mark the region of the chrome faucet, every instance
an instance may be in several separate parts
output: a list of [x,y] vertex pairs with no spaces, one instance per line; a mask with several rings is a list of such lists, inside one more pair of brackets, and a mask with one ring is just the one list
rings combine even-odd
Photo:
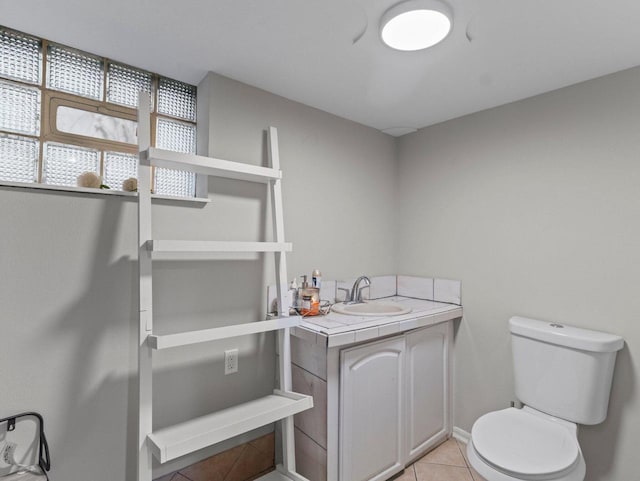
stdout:
[[[371,283],[370,279],[366,276],[360,276],[355,281],[351,290],[347,288],[339,288],[337,289],[345,291],[345,304],[354,304],[363,302],[362,295],[362,289],[369,287]],[[361,286],[361,283],[364,283],[364,286]]]

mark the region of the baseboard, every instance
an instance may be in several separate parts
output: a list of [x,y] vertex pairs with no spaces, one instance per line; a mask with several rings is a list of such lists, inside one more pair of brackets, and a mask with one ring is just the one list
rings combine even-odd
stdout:
[[454,438],[461,442],[465,444],[467,444],[471,436],[470,433],[458,427],[454,426],[452,434]]

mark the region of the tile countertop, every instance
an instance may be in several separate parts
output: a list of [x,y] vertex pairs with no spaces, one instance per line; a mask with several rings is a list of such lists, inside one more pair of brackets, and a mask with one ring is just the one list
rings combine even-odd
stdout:
[[325,316],[304,317],[301,321],[300,326],[292,328],[292,334],[309,342],[334,347],[369,340],[439,323],[462,317],[462,307],[458,305],[398,296],[393,296],[377,300],[383,302],[396,302],[412,309],[410,313],[394,316],[360,316],[340,314],[332,311]]

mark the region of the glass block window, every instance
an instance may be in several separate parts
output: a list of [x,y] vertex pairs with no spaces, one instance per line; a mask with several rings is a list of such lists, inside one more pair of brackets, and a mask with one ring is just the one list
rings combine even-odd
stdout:
[[71,186],[76,186],[78,176],[85,172],[90,172],[99,173],[99,166],[100,152],[97,150],[68,145],[53,143],[47,143],[44,150],[43,175],[43,183],[52,185]]
[[37,87],[26,86],[11,82],[0,80],[0,125],[0,129],[4,131],[26,134],[35,136],[39,135],[40,127],[40,114],[41,92]]
[[[102,176],[102,183],[114,190],[122,190],[123,180],[137,176],[137,108],[139,92],[145,92],[150,96],[152,105],[151,122],[155,129],[155,147],[186,153],[196,153],[196,87],[124,64],[8,29],[0,25],[0,181],[48,184],[73,187],[77,185],[77,177],[88,170]],[[154,193],[180,197],[195,197],[196,175],[191,173],[165,169],[152,169]]]
[[157,135],[156,146],[159,148],[185,153],[196,153],[196,129],[195,125],[170,120],[162,118],[158,118],[157,125]]
[[41,40],[15,32],[4,29],[0,30],[0,77],[2,77],[34,84],[39,84],[41,79]]
[[38,169],[39,141],[31,138],[0,134],[0,180],[15,182],[24,182],[31,183],[37,181]]
[[99,58],[55,45],[50,45],[47,54],[47,86],[52,89],[63,91],[94,99],[102,99],[103,92],[104,62]]
[[105,152],[104,167],[104,174],[103,183],[114,190],[122,190],[123,182],[127,179],[132,177],[137,178],[138,160],[137,155],[114,152]]
[[177,81],[161,77],[159,82],[158,93],[158,112],[167,115],[194,122],[196,121],[196,87]]
[[154,192],[158,194],[176,197],[195,197],[196,181],[195,173],[162,168],[155,169],[155,183]]
[[110,63],[108,68],[107,85],[107,101],[121,105],[137,108],[138,102],[138,96],[140,91],[148,92],[151,97],[152,91],[152,75],[146,72],[118,64]]
[[[158,118],[157,123],[156,146],[160,148],[185,153],[196,153],[196,130],[195,125],[171,120],[163,118]],[[154,192],[160,194],[181,197],[193,197],[195,194],[195,187],[196,177],[194,173],[162,168],[156,169]]]

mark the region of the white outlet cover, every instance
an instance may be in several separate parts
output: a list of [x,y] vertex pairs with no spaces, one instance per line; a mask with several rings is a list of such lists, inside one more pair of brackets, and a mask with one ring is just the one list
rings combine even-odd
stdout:
[[226,375],[238,372],[238,349],[231,349],[233,350],[228,350],[224,352],[225,358],[225,375]]

